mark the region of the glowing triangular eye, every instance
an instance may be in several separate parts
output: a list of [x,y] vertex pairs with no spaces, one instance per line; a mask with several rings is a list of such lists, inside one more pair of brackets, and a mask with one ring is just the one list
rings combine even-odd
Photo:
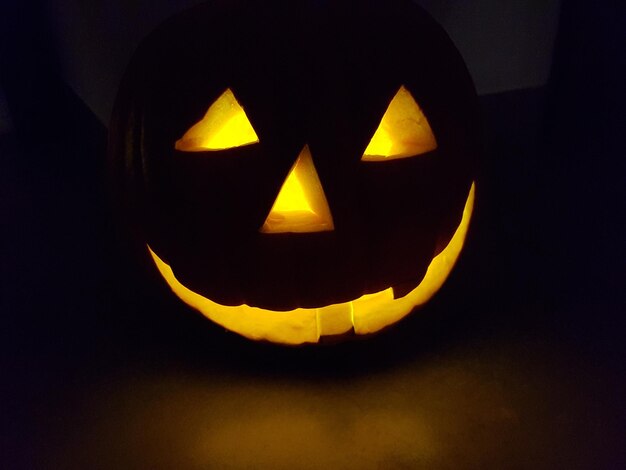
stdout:
[[328,204],[313,162],[309,148],[305,146],[288,175],[280,190],[260,232],[265,233],[274,233],[297,232],[297,233],[327,231],[334,230],[334,224]]
[[401,86],[389,105],[380,123],[362,157],[361,161],[383,161],[414,156],[428,152],[437,148],[437,144],[433,133],[428,121],[417,103],[411,94],[405,87]]
[[229,88],[210,106],[204,117],[190,128],[186,132],[175,144],[175,148],[180,151],[191,152],[222,150],[260,142],[258,137],[243,109]]

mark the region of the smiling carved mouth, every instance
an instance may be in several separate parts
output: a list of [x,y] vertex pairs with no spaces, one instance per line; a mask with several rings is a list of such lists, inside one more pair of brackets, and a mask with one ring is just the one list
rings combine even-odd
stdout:
[[287,344],[317,343],[321,336],[346,334],[351,331],[359,335],[373,333],[400,320],[414,309],[428,302],[443,284],[451,271],[463,247],[472,213],[475,195],[475,184],[472,183],[464,208],[461,221],[454,234],[445,248],[433,258],[422,281],[404,297],[394,298],[393,287],[374,293],[364,295],[351,301],[314,308],[298,308],[288,311],[275,311],[247,305],[227,306],[216,303],[186,287],[177,280],[170,266],[159,258],[157,254],[148,246],[149,251],[159,271],[171,289],[181,300],[213,321],[232,331],[254,340],[265,340]]

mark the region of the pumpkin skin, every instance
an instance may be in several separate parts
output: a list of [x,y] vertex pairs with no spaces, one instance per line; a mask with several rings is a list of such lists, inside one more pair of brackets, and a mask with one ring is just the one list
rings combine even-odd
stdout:
[[[228,306],[249,305],[287,317],[293,309],[312,309],[346,302],[393,287],[393,297],[401,297],[419,285],[434,257],[447,246],[459,225],[474,181],[480,134],[475,90],[463,61],[444,31],[421,9],[409,1],[332,1],[248,2],[231,0],[204,3],[167,21],[140,44],[127,70],[116,101],[111,126],[110,153],[121,193],[142,240],[185,288],[218,304]],[[308,146],[333,218],[334,230],[309,233],[261,233],[262,227],[291,168],[304,147]],[[423,111],[437,140],[437,149],[414,157],[376,162],[361,159],[389,104],[401,86],[407,89]],[[258,143],[209,152],[184,152],[174,146],[225,90],[232,90],[258,136]],[[239,332],[247,336],[289,343],[309,341],[268,334]]]

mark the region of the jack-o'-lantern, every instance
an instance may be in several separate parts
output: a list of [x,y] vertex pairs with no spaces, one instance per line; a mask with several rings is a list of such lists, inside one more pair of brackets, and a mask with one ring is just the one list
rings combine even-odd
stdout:
[[327,336],[374,333],[426,303],[445,281],[463,246],[474,203],[475,163],[479,146],[475,90],[464,63],[446,34],[428,15],[410,1],[318,1],[312,0],[247,2],[234,0],[208,2],[179,15],[162,25],[139,46],[122,82],[112,121],[110,150],[122,193],[146,249],[165,282],[179,298],[215,322],[246,337],[290,344],[316,342]]

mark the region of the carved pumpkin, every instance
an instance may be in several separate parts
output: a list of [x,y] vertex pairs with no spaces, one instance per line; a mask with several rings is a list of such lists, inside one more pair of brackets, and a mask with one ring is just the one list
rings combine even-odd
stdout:
[[479,139],[475,90],[464,63],[446,34],[428,15],[410,1],[297,1],[289,2],[218,1],[200,5],[166,22],[141,44],[127,70],[119,92],[112,121],[110,149],[124,199],[158,271],[176,295],[210,319],[249,338],[292,344],[318,341],[325,336],[374,333],[426,303],[445,281],[463,246],[473,206],[475,167]]

